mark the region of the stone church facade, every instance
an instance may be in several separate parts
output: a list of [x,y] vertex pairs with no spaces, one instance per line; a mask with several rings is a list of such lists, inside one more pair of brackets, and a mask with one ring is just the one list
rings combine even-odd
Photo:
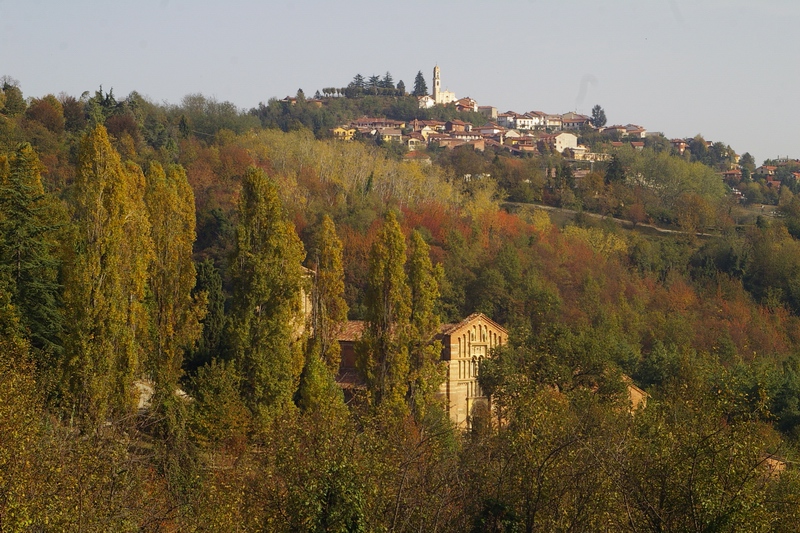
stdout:
[[439,338],[443,345],[442,358],[447,367],[446,379],[439,391],[445,401],[451,419],[459,428],[468,428],[476,411],[489,409],[489,400],[482,391],[478,382],[479,369],[482,360],[490,356],[492,350],[497,347],[506,344],[508,340],[508,333],[504,328],[481,313],[476,313],[455,324],[443,325]]
[[[478,410],[489,409],[489,399],[485,396],[478,383],[478,375],[481,361],[490,356],[492,349],[507,343],[508,333],[504,328],[481,313],[476,313],[455,324],[447,324],[442,326],[437,338],[442,344],[441,361],[446,365],[446,378],[439,391],[440,396],[445,403],[450,418],[457,426],[463,429],[470,427],[472,416]],[[339,340],[342,350],[341,363],[337,381],[344,390],[346,398],[351,398],[364,386],[356,369],[354,345],[363,332],[364,323],[360,321],[349,321],[342,330]]]

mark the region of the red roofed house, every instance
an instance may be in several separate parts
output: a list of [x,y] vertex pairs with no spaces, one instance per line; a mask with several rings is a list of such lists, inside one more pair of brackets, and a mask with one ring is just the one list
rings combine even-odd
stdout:
[[461,111],[478,112],[478,107],[477,102],[469,97],[465,97],[460,99],[455,102],[456,110]]
[[723,179],[731,183],[738,183],[742,178],[742,171],[737,168],[723,172]]
[[773,176],[778,167],[772,166],[763,165],[765,166],[758,167],[755,171],[755,175],[760,176]]
[[562,115],[562,127],[566,129],[580,129],[589,125],[591,121],[590,117],[581,114],[570,112]]
[[683,139],[674,139],[670,141],[674,149],[682,156],[689,144]]

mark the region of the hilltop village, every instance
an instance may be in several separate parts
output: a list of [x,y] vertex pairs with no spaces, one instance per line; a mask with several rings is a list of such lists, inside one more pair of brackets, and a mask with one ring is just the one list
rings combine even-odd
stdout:
[[[469,97],[458,98],[454,92],[442,89],[441,70],[438,64],[433,71],[433,85],[431,94],[422,94],[421,88],[428,88],[419,72],[413,95],[420,110],[451,109],[460,117],[447,120],[411,118],[395,119],[376,116],[361,116],[327,130],[333,138],[344,141],[359,139],[402,147],[405,159],[430,162],[426,149],[466,147],[480,152],[489,151],[523,157],[558,154],[571,164],[573,178],[579,180],[591,171],[594,162],[608,163],[618,149],[643,150],[647,147],[681,156],[702,159],[713,167],[728,186],[732,195],[741,202],[777,204],[781,186],[785,182],[795,194],[800,183],[800,160],[787,158],[772,160],[757,168],[750,154],[741,155],[723,143],[703,139],[699,136],[669,139],[638,124],[607,125],[605,112],[601,106],[595,105],[590,116],[572,112],[553,114],[535,110],[524,112],[509,111],[499,112],[496,107],[481,104]],[[358,75],[348,87],[339,90],[324,89],[325,97],[308,100],[312,105],[326,106],[334,94],[350,98],[371,94],[401,96],[406,94],[402,81],[395,87],[388,72],[382,80],[377,75],[366,79]],[[288,97],[280,101],[295,106],[297,98]]]

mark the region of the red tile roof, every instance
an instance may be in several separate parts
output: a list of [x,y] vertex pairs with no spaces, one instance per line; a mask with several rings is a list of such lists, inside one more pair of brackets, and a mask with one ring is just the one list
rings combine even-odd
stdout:
[[355,341],[362,336],[365,326],[365,321],[351,320],[346,323],[339,333],[337,341]]

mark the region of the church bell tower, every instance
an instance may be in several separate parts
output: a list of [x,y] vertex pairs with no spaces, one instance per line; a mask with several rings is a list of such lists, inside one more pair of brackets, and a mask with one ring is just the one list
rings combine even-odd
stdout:
[[440,95],[440,68],[436,65],[433,71],[433,91],[432,96],[435,103],[439,103]]

